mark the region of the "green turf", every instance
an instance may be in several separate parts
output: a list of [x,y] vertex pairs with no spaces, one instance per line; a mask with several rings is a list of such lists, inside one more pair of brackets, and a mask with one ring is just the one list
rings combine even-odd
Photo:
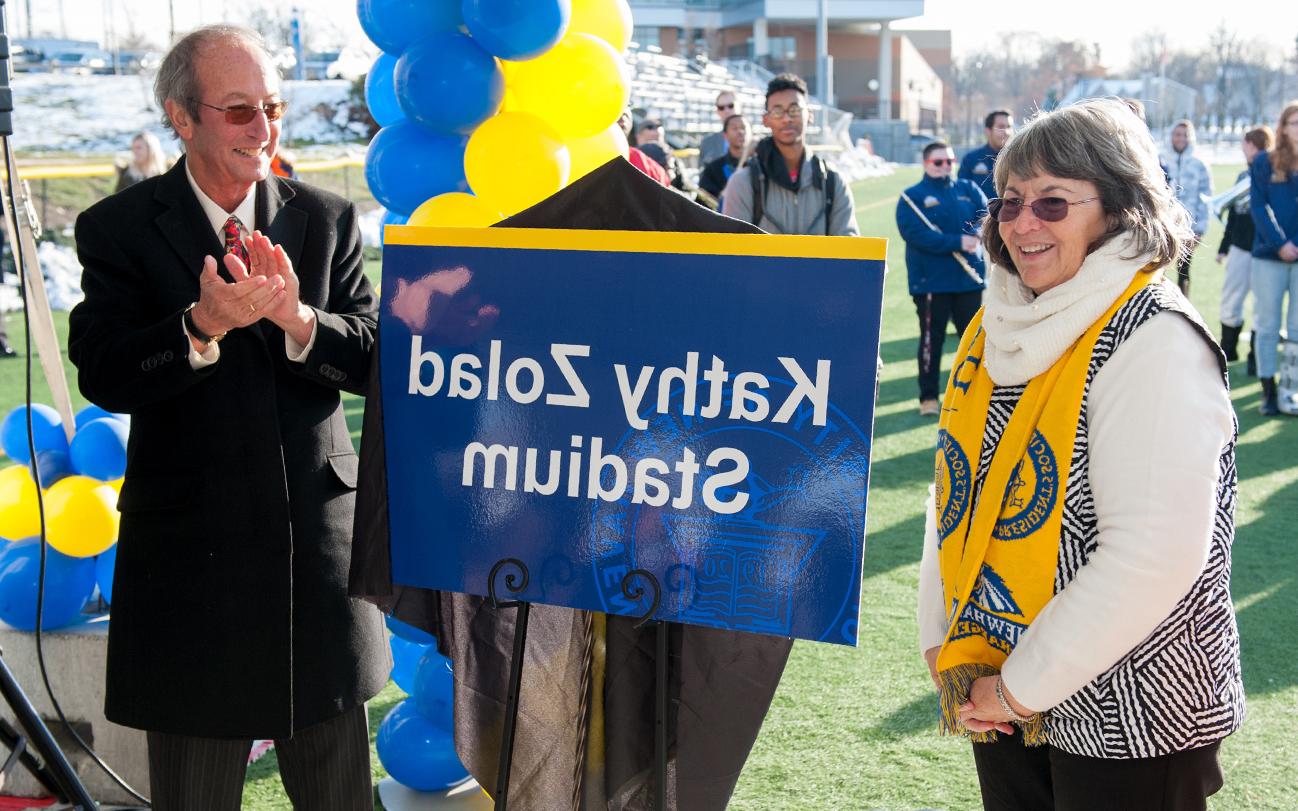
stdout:
[[[855,188],[862,233],[890,240],[882,351],[885,364],[876,418],[859,648],[797,643],[768,718],[740,780],[732,805],[736,809],[972,809],[980,806],[968,745],[933,734],[935,696],[916,649],[914,615],[924,487],[930,476],[935,423],[916,414],[913,354],[918,332],[893,216],[896,194],[918,174],[913,167],[891,177],[861,182]],[[1292,527],[1298,512],[1298,419],[1261,419],[1256,412],[1261,387],[1237,363],[1232,369],[1233,396],[1240,421],[1239,466],[1240,481],[1233,588],[1239,614],[1249,712],[1243,729],[1222,745],[1226,787],[1211,801],[1214,811],[1294,808],[1298,801],[1298,670],[1293,653],[1293,624],[1298,615],[1298,535]],[[1222,229],[1215,223],[1194,262],[1192,300],[1215,330],[1222,269],[1213,260]],[[268,756],[250,770],[245,809],[288,809],[272,758]],[[21,400],[20,362],[0,361],[0,408],[6,410]],[[391,684],[371,705],[371,730],[402,694]],[[363,403],[350,397],[346,405],[354,437],[359,430]],[[1215,167],[1216,189],[1226,189],[1238,171],[1237,167]],[[10,333],[21,341],[21,328],[11,314]],[[955,336],[950,337],[944,369],[949,370]],[[66,330],[66,314],[56,314],[60,328]]]

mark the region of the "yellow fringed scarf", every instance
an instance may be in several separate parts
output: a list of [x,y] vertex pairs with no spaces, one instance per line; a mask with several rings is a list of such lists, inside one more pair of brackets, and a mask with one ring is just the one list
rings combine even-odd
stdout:
[[[994,385],[984,366],[985,339],[981,309],[966,330],[956,356],[960,361],[952,373],[943,401],[935,469],[939,561],[949,628],[937,662],[941,687],[941,731],[946,734],[965,734],[980,742],[995,740],[996,732],[971,733],[961,725],[957,712],[977,678],[996,674],[1038,612],[1053,597],[1064,497],[1090,361],[1098,336],[1122,305],[1160,274],[1141,271],[1106,312],[1046,371],[1029,381],[997,445],[976,505],[971,504],[976,488],[979,458]],[[1040,713],[1022,729],[1026,746],[1046,743],[1044,719]]]

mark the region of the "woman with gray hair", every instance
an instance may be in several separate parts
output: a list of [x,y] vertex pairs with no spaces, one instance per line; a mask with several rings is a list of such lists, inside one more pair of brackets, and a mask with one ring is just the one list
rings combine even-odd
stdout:
[[919,598],[920,643],[941,697],[941,729],[971,738],[985,809],[1201,809],[1223,782],[1217,758],[1218,742],[1241,724],[1244,712],[1238,634],[1229,591],[1235,476],[1236,425],[1226,381],[1224,357],[1198,315],[1165,277],[1193,243],[1189,219],[1165,182],[1154,143],[1131,107],[1117,100],[1090,100],[1036,116],[1000,153],[983,237],[990,263],[986,304],[964,334],[943,403],[933,500],[926,529]]

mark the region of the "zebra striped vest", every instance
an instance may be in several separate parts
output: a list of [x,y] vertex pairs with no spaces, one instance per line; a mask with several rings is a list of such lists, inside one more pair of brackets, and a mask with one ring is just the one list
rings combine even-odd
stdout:
[[[1185,597],[1145,640],[1089,684],[1046,713],[1048,743],[1072,754],[1116,759],[1147,758],[1200,747],[1229,735],[1243,723],[1245,701],[1241,675],[1239,635],[1229,589],[1237,482],[1235,435],[1219,457],[1217,506],[1208,563]],[[1097,524],[1090,481],[1087,410],[1091,385],[1098,371],[1126,339],[1152,316],[1169,309],[1187,318],[1215,351],[1225,379],[1226,363],[1209,331],[1196,314],[1183,308],[1180,300],[1165,283],[1148,285],[1119,310],[1098,340],[1089,367],[1066,492],[1054,594],[1058,594],[1076,576],[1096,548]],[[980,457],[978,481],[984,480],[999,438],[1026,386],[997,386],[992,395]]]

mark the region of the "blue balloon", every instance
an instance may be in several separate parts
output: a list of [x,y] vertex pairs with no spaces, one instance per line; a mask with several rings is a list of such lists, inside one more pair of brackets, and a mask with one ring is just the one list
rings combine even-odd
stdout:
[[393,616],[389,615],[385,617],[385,622],[389,630],[395,635],[412,642],[422,645],[433,645],[437,639],[431,634],[421,629],[404,622]]
[[462,0],[462,10],[465,24],[476,41],[490,53],[502,59],[525,60],[539,56],[559,41],[567,30],[571,14],[571,0]]
[[397,99],[406,116],[435,132],[469,134],[480,124],[498,111],[503,98],[505,85],[503,73],[494,58],[469,37],[459,33],[441,32],[424,37],[410,45],[398,60],[394,77]]
[[101,418],[90,421],[75,434],[71,444],[71,462],[76,471],[82,475],[105,481],[111,481],[122,477],[126,469],[126,451],[129,427],[126,423],[112,418]]
[[[69,452],[60,450],[45,450],[37,452],[37,461],[36,465],[39,472],[39,482],[42,489],[47,489],[56,482],[75,473],[74,466]],[[35,474],[32,479],[36,480]]]
[[392,680],[404,691],[408,694],[413,693],[416,671],[420,661],[430,646],[411,642],[394,635],[390,639],[390,645],[394,663],[391,674]]
[[382,129],[369,144],[365,164],[366,179],[375,198],[388,210],[407,216],[429,198],[447,192],[468,190],[463,161],[467,137],[435,134],[406,119]]
[[[0,554],[0,620],[17,629],[30,631],[35,629],[40,560],[40,539],[34,538],[6,544]],[[51,547],[47,551],[42,630],[49,630],[75,623],[82,618],[81,609],[93,591],[95,583],[95,562],[93,558],[74,558],[64,555]]]
[[366,79],[365,90],[366,102],[372,116],[380,126],[388,126],[404,117],[395,93],[394,75],[397,59],[388,53],[382,53],[374,62]]
[[392,709],[381,724],[376,737],[376,748],[381,763],[391,777],[405,786],[420,791],[436,791],[443,790],[463,781],[469,776],[455,751],[452,731],[435,725],[419,714],[412,701],[405,700]]
[[79,430],[87,423],[93,420],[103,418],[112,418],[125,422],[129,427],[130,421],[130,416],[126,414],[121,414],[110,412],[96,405],[91,404],[82,409],[75,414],[74,419],[75,429]]
[[359,0],[357,5],[359,21],[367,36],[384,51],[390,54],[399,54],[416,38],[430,32],[457,30],[462,22],[460,3],[456,0]]
[[118,544],[114,543],[110,548],[95,558],[95,581],[104,600],[111,605],[112,601],[112,590]]
[[[35,451],[50,450],[69,451],[68,441],[63,429],[60,416],[52,407],[42,404],[32,404],[32,435],[35,440]],[[20,406],[13,409],[6,417],[0,427],[0,445],[8,456],[16,462],[23,464],[30,464],[31,460],[27,441],[28,435],[26,423],[26,406]]]
[[413,697],[417,708],[422,716],[440,728],[448,730],[454,730],[454,681],[451,661],[440,654],[435,648],[431,648],[422,657],[417,668],[414,685]]
[[405,225],[408,221],[410,215],[396,212],[385,209],[382,217],[380,221],[380,226],[395,225]]

